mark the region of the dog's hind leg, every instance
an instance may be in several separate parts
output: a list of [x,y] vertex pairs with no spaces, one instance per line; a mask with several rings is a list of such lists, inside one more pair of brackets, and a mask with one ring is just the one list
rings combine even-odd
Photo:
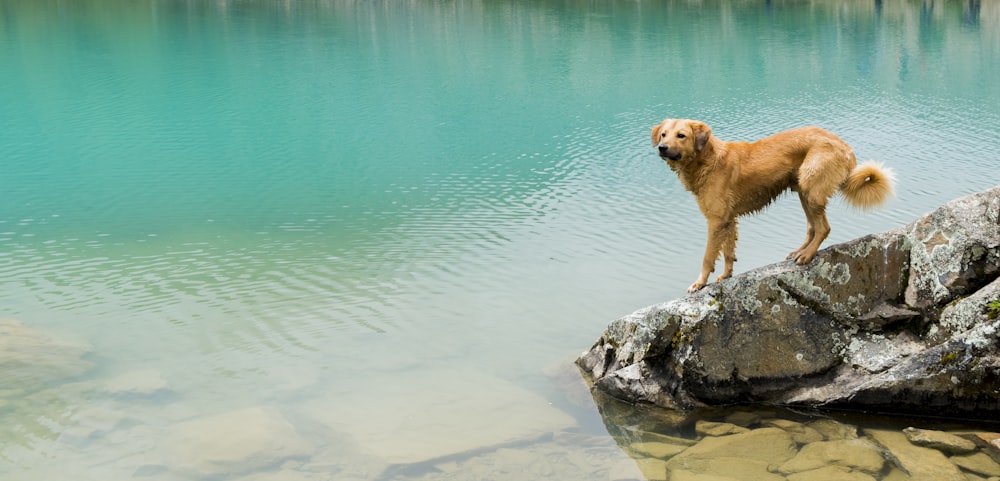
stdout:
[[825,209],[830,198],[844,181],[853,165],[853,155],[845,144],[830,143],[817,146],[810,150],[797,173],[797,188],[800,200],[807,219],[807,233],[805,241],[799,249],[791,253],[788,258],[800,265],[807,264],[812,260],[821,244],[830,233],[830,227],[826,217]]
[[810,245],[815,235],[815,230],[810,213],[809,205],[804,193],[798,190],[798,196],[806,217],[807,227],[805,240],[802,245],[787,255],[786,260],[796,260],[800,253]]
[[827,237],[831,231],[825,212],[826,204],[808,200],[803,201],[803,207],[805,211],[810,228],[806,243],[798,251],[794,252],[793,260],[800,265],[808,264],[813,259],[821,244]]

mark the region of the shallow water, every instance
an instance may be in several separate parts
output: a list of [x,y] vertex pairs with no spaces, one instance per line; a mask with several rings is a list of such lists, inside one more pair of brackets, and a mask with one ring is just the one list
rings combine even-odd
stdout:
[[[549,421],[558,432],[603,433],[602,417],[588,400],[566,401],[563,368],[595,339],[610,319],[680,295],[697,273],[705,225],[693,201],[648,145],[648,129],[665,116],[705,119],[724,140],[752,139],[804,123],[825,126],[849,142],[861,159],[875,158],[896,170],[899,194],[878,212],[862,215],[835,201],[829,213],[833,231],[826,245],[903,225],[948,200],[996,185],[1000,163],[1000,6],[989,2],[584,2],[562,1],[349,2],[11,1],[0,3],[0,188],[0,316],[84,345],[82,357],[58,361],[86,365],[85,369],[45,369],[12,363],[15,381],[0,389],[0,473],[15,480],[62,472],[103,480],[140,476],[169,479],[183,471],[164,443],[186,421],[257,406],[274,407],[321,452],[366,452],[341,458],[313,453],[301,471],[345,479],[387,476],[380,463],[398,454],[397,466],[532,438],[535,420]],[[779,260],[800,243],[805,224],[797,202],[787,198],[742,223],[737,273]],[[215,474],[223,478],[273,473],[275,465]],[[586,442],[562,436],[559,446],[586,448]],[[123,375],[138,387],[107,388]],[[607,465],[597,463],[591,475],[606,480]]]

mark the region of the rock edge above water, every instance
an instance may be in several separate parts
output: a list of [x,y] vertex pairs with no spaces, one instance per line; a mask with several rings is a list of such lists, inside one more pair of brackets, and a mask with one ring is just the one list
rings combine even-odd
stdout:
[[743,403],[858,409],[916,414],[965,416],[1000,412],[1000,186],[950,202],[907,226],[826,248],[807,267],[784,262],[747,272],[679,299],[645,308],[611,322],[599,340],[576,361],[597,388],[623,400],[677,408]]

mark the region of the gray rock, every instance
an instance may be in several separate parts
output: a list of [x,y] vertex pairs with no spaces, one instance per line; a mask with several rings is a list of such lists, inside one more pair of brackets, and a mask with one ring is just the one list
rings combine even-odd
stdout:
[[994,188],[985,192],[952,201],[909,226],[906,236],[913,246],[910,250],[910,270],[905,292],[906,305],[920,309],[945,305],[958,297],[971,294],[996,277],[1000,267],[1000,251],[997,246],[1000,235],[1000,188]]
[[988,304],[1000,298],[1000,187],[950,202],[908,226],[825,248],[808,267],[785,262],[750,271],[682,298],[642,309],[610,323],[599,340],[576,360],[596,388],[622,400],[680,408],[752,402],[811,407],[857,408],[939,415],[943,410],[960,416],[1000,412],[1000,318],[988,314]]

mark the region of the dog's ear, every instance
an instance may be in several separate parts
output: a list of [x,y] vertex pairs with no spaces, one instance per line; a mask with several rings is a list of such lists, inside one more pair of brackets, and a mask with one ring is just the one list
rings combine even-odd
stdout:
[[711,128],[705,123],[698,121],[692,121],[690,124],[695,137],[695,147],[697,151],[703,150],[711,136]]
[[652,139],[652,144],[654,147],[658,145],[659,141],[660,133],[663,123],[662,122],[659,124],[657,124],[652,127],[651,137]]

